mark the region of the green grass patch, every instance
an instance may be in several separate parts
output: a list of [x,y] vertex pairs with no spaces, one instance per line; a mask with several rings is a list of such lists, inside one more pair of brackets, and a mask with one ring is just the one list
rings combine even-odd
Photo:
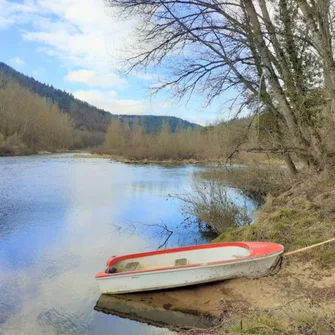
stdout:
[[285,323],[282,319],[266,313],[260,315],[254,314],[250,314],[237,323],[232,325],[227,334],[242,334],[251,335],[255,334],[262,335],[284,334],[289,335],[304,335],[308,334],[313,335],[326,335],[333,334],[334,326],[334,316],[323,315],[322,312],[299,312],[293,312],[289,314],[288,318],[285,318]]
[[[215,242],[232,241],[268,241],[283,244],[286,251],[294,250],[321,242],[330,239],[335,236],[335,223],[334,218],[327,216],[322,206],[317,205],[313,206],[295,206],[295,208],[285,207],[273,207],[269,214],[267,204],[260,211],[253,226],[242,227],[237,229],[233,228],[228,229],[216,238]],[[305,252],[300,255],[307,258],[316,260],[321,267],[331,267],[335,266],[335,243],[332,244],[312,249]]]

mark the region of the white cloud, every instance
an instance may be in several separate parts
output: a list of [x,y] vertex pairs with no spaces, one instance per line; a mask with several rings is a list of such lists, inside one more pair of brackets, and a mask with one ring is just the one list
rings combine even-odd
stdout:
[[32,21],[33,29],[26,30],[22,35],[26,40],[38,42],[44,45],[42,52],[50,53],[50,50],[66,63],[66,65],[86,68],[100,70],[108,68],[114,68],[119,66],[118,58],[120,54],[120,49],[124,48],[124,40],[129,41],[129,37],[135,25],[135,21],[121,21],[112,16],[113,11],[105,7],[103,1],[89,0],[84,1],[80,0],[56,0],[52,1],[42,0],[35,1],[35,8],[41,13]]
[[93,105],[108,111],[114,114],[143,114],[145,109],[145,105],[143,101],[139,100],[123,100],[115,99],[116,93],[115,91],[110,91],[106,93],[98,90],[79,90],[73,93],[74,96],[79,99],[87,102]]
[[[114,73],[116,68],[120,68],[121,49],[124,49],[125,41],[129,42],[131,33],[136,25],[135,20],[123,21],[117,19],[112,9],[105,6],[103,0],[23,0],[22,4],[6,0],[0,0],[0,29],[6,29],[12,25],[23,26],[21,30],[23,38],[27,41],[39,43],[37,50],[53,57],[59,58],[69,70],[68,78],[79,83],[83,79],[86,84],[91,86],[106,87],[112,86],[111,82],[118,87],[126,84],[125,80]],[[91,72],[82,78],[83,73],[76,73],[78,68],[86,69]]]
[[18,3],[5,0],[0,0],[0,29],[7,29],[12,25],[17,23],[22,24],[29,22],[33,19],[33,14],[37,12],[38,10],[36,6],[32,1],[26,0],[22,3]]
[[[145,73],[141,72],[129,77],[129,85],[124,78],[117,75],[117,71],[121,67],[124,56],[122,50],[126,49],[125,43],[136,46],[135,28],[138,23],[136,17],[129,21],[117,19],[112,8],[106,8],[103,0],[21,0],[21,3],[5,0],[0,0],[0,29],[5,29],[16,24],[25,40],[37,43],[37,50],[45,55],[59,59],[67,70],[67,74],[64,79],[71,82],[87,85],[88,90],[78,90],[73,94],[83,100],[114,113],[120,113],[139,114],[143,113],[156,114],[168,113],[187,118],[189,113],[184,108],[178,108],[165,102],[166,98],[154,102],[147,97],[140,100],[127,100],[117,99],[115,89],[130,88],[131,80],[147,82],[160,81],[159,73]],[[38,79],[49,82],[50,80],[42,73]]]
[[81,70],[73,71],[68,73],[65,77],[65,81],[84,83],[90,86],[101,87],[111,87],[124,88],[127,82],[126,80],[117,75],[113,73],[101,74],[99,75],[96,71],[92,70],[83,69]]
[[10,63],[14,66],[18,67],[22,67],[26,64],[25,63],[21,58],[17,57],[10,59]]

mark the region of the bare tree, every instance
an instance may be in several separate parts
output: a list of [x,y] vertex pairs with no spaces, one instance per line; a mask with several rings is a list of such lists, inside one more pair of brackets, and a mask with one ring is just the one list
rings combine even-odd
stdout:
[[[281,132],[287,132],[290,140],[289,146],[305,163],[319,168],[328,152],[322,137],[322,114],[325,109],[325,99],[319,98],[318,103],[320,108],[310,108],[311,96],[316,89],[325,90],[327,99],[332,98],[335,69],[332,48],[332,7],[329,0],[310,1],[304,0],[233,0],[229,1],[205,0],[105,0],[107,5],[120,9],[120,13],[126,16],[138,15],[143,23],[137,30],[139,45],[132,48],[132,53],[128,59],[128,70],[135,70],[148,67],[152,65],[168,66],[171,79],[164,82],[155,89],[170,88],[179,97],[198,91],[205,92],[208,104],[234,87],[239,93],[236,99],[241,108],[248,107],[251,112],[259,111],[255,106],[258,99],[262,102],[262,106],[278,117],[282,125]],[[287,145],[283,140],[276,149],[284,152]]]

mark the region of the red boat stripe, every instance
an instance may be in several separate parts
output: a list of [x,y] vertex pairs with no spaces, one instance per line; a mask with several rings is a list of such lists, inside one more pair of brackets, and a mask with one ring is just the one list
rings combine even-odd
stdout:
[[143,253],[131,254],[118,257],[113,256],[108,259],[106,266],[110,267],[116,263],[124,260],[144,257],[156,255],[172,253],[193,250],[198,250],[212,248],[224,247],[233,246],[242,247],[247,249],[251,251],[250,255],[243,257],[239,259],[219,261],[204,263],[192,264],[180,266],[174,266],[145,270],[131,271],[127,272],[115,273],[111,274],[102,272],[97,273],[95,277],[97,278],[101,278],[113,276],[125,275],[141,273],[146,272],[152,272],[166,270],[187,268],[200,266],[203,264],[209,265],[213,265],[223,263],[235,262],[242,261],[247,259],[260,257],[265,255],[278,253],[284,251],[283,246],[274,243],[264,242],[232,242],[230,243],[219,243],[205,244],[201,245],[167,249],[160,250],[147,252]]

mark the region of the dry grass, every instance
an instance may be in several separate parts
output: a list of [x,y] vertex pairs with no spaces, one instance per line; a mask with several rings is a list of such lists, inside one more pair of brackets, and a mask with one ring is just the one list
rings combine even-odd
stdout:
[[0,132],[0,156],[7,156],[20,155],[32,153],[33,151],[28,149],[24,143],[21,140],[17,134],[15,134],[9,137],[5,140],[3,135]]
[[105,154],[75,154],[74,156],[75,158],[94,159],[98,158],[107,159],[114,159],[114,157],[113,155]]
[[278,155],[271,155],[263,153],[257,153],[245,152],[241,151],[232,159],[232,163],[238,164],[259,165],[267,165],[274,166],[285,165],[285,161]]
[[199,164],[203,165],[210,164],[218,164],[222,162],[217,159],[206,159],[200,160],[192,158],[186,159],[187,158],[174,159],[172,158],[164,159],[144,158],[128,157],[120,155],[107,153],[104,150],[95,148],[91,154],[76,154],[75,157],[78,158],[105,158],[112,159],[119,162],[127,164],[154,164],[171,165],[190,164],[194,165]]
[[202,227],[201,223],[205,223],[207,228],[217,234],[221,233],[227,229],[233,227],[238,227],[251,224],[252,220],[248,214],[247,208],[245,204],[239,205],[233,202],[230,198],[224,185],[219,182],[211,180],[202,180],[194,179],[192,186],[192,193],[180,198],[184,201],[184,212],[188,215],[196,217],[201,227]]
[[327,335],[334,334],[335,330],[335,316],[327,314],[326,309],[322,310],[320,308],[316,310],[311,309],[303,312],[290,309],[288,313],[284,316],[269,312],[265,313],[251,313],[243,318],[236,324],[231,326],[227,334],[245,334],[249,335],[254,334],[261,335],[273,335],[277,334],[288,335]]
[[[280,272],[273,277],[263,278],[252,280],[243,278],[223,284],[222,292],[227,293],[231,299],[231,308],[224,311],[223,325],[217,334],[257,334],[270,335],[274,334],[299,335],[326,335],[335,333],[335,283],[334,279],[335,257],[335,242],[327,245],[317,247],[292,256],[287,256]],[[265,174],[259,173],[262,169],[258,168],[252,175],[257,176],[253,189],[258,185],[259,176],[268,183],[262,188],[267,190],[266,202],[259,211],[255,223],[249,226],[227,228],[214,242],[247,240],[276,242],[284,245],[286,250],[294,250],[333,238],[335,234],[335,176],[325,172],[319,175],[311,174],[305,174],[294,180],[285,178],[281,171],[279,175],[282,181],[289,180],[292,184],[286,183],[282,186],[271,173]],[[233,311],[237,301],[247,302],[248,309]],[[225,180],[225,174],[214,172],[205,176],[221,180]],[[243,180],[251,180],[248,168],[239,170]],[[275,187],[279,184],[279,190]],[[273,183],[267,182],[272,179]]]
[[294,258],[285,260],[280,271],[274,275],[257,278],[239,278],[220,282],[161,291],[132,294],[127,297],[127,303],[145,306],[149,302],[152,307],[162,309],[168,305],[170,311],[178,311],[213,317],[217,320],[216,326],[203,331],[199,329],[191,329],[182,334],[270,334],[303,335],[307,334],[320,335],[332,334],[335,323],[335,273],[330,269],[318,269],[310,262],[301,262]]
[[275,196],[280,194],[289,189],[295,181],[286,168],[268,165],[249,165],[251,166],[239,167],[234,167],[226,169],[214,169],[211,171],[202,172],[198,175],[204,179],[221,181],[233,187],[239,188],[247,196],[261,203],[264,202],[265,197],[270,194]]
[[[287,191],[278,196],[268,196],[265,204],[258,213],[255,223],[251,226],[238,229],[229,229],[224,232],[217,239],[217,241],[256,240],[271,241],[283,244],[287,250],[294,250],[333,238],[335,234],[335,177],[324,175],[316,176],[308,175],[301,177],[302,181],[296,183]],[[312,259],[318,263],[318,265],[325,267],[335,267],[335,243],[323,246],[305,252],[300,256],[304,259]]]
[[247,303],[247,308],[243,310],[232,311],[223,333],[234,334],[261,334],[268,335],[273,334],[296,335],[323,335],[334,334],[335,326],[335,305],[334,301],[335,293],[335,277],[332,269],[319,269],[314,262],[303,262],[297,258],[285,259],[280,272],[275,275],[252,280],[245,278],[234,280],[224,285],[225,291],[230,295]]

